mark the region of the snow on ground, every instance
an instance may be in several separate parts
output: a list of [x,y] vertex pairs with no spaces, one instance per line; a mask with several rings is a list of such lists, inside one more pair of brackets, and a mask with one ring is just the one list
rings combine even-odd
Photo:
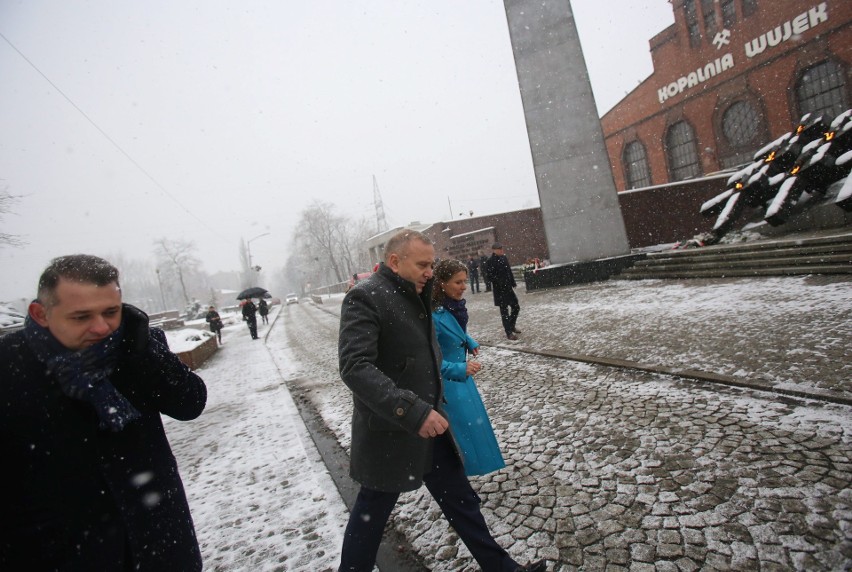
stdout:
[[[336,568],[339,548],[348,514],[308,435],[283,381],[291,372],[279,368],[262,340],[251,340],[246,325],[239,324],[223,330],[223,346],[197,373],[205,380],[208,390],[208,404],[200,419],[188,423],[167,419],[165,423],[186,489],[202,552],[205,571],[268,571],[332,570]],[[271,326],[258,324],[261,339]],[[278,314],[276,310],[270,317],[271,325]]]
[[16,326],[15,327],[23,325],[24,320],[24,315],[13,308],[8,304],[0,302],[0,328]]
[[[526,294],[517,288],[522,300],[518,329],[534,322],[534,336],[522,336],[521,343],[537,348],[558,349],[578,354],[613,357],[645,363],[693,369],[740,377],[750,376],[755,379],[790,389],[824,387],[821,380],[834,377],[835,368],[847,369],[852,379],[852,364],[839,358],[848,354],[848,344],[852,336],[852,283],[842,278],[811,277],[675,281],[645,280],[641,282],[616,280],[549,291]],[[482,343],[506,343],[489,292],[467,297],[469,310],[477,318],[471,320],[471,333]]]
[[[683,456],[695,459],[695,479],[726,479],[737,471],[742,492],[730,502],[751,503],[749,495],[789,495],[811,504],[825,492],[808,484],[795,491],[752,487],[749,472],[765,467],[782,472],[786,461],[783,454],[761,451],[762,435],[788,431],[798,439],[819,444],[821,435],[845,453],[852,436],[848,407],[790,402],[731,388],[720,389],[657,375],[628,372],[522,354],[503,348],[484,347],[479,384],[509,465],[504,471],[473,480],[485,498],[484,512],[500,541],[513,544],[513,555],[522,560],[546,553],[554,539],[543,529],[521,542],[511,537],[515,526],[502,520],[503,493],[492,493],[501,482],[534,478],[543,492],[557,484],[576,493],[558,498],[559,502],[572,502],[595,490],[599,481],[635,478],[647,488],[658,483],[646,470],[662,471],[661,459]],[[275,310],[272,327],[259,325],[262,341],[251,341],[244,323],[225,328],[223,348],[200,371],[210,393],[206,412],[194,422],[167,421],[167,428],[185,482],[207,570],[334,570],[348,514],[309,438],[283,380],[295,381],[301,396],[309,400],[347,451],[352,397],[337,375],[336,334],[341,296],[323,297],[323,305],[304,303]],[[521,295],[523,343],[612,357],[615,350],[628,353],[616,356],[643,362],[742,371],[744,376],[755,372],[745,366],[780,359],[764,373],[794,384],[802,375],[818,381],[825,365],[818,363],[849,338],[849,282],[814,284],[807,278],[782,280],[714,282],[703,286],[623,282],[565,289],[557,293]],[[405,534],[434,570],[474,570],[466,551],[444,521],[425,489],[403,495],[390,524]],[[473,337],[506,345],[489,293],[469,298]],[[734,330],[755,344],[721,353],[701,339],[718,340]],[[790,318],[807,321],[820,338],[803,344],[784,330]],[[746,562],[755,547],[720,544],[709,530],[707,542],[713,550],[743,553],[733,560]],[[723,436],[731,432],[729,421],[742,426],[742,439],[733,459]],[[636,495],[637,507],[670,503],[671,492]],[[701,514],[719,524],[728,520],[725,503]],[[804,364],[803,347],[812,363],[807,371],[778,372],[789,364]],[[646,427],[639,412],[658,411],[660,419]],[[756,347],[764,353],[754,362],[747,354]],[[671,331],[683,332],[681,341],[662,334]]]

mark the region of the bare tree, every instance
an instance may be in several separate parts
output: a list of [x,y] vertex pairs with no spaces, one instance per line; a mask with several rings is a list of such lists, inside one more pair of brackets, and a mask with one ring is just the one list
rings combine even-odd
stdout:
[[344,244],[346,218],[334,213],[334,204],[316,201],[303,212],[297,227],[297,241],[302,247],[303,252],[312,254],[318,263],[330,269],[338,282],[343,282],[348,274],[348,268],[344,267],[346,260]]
[[[10,194],[7,187],[0,189],[0,221],[2,221],[4,215],[11,213],[13,205],[20,199],[20,196]],[[0,245],[6,245],[16,247],[22,246],[27,243],[18,236],[2,232],[0,232]]]
[[156,272],[156,266],[151,259],[131,259],[126,257],[121,253],[113,253],[106,258],[119,269],[123,301],[139,307],[147,312],[151,312],[162,305],[161,298]]
[[348,267],[349,267],[349,274],[368,270],[370,265],[369,255],[364,245],[369,238],[374,235],[374,226],[372,221],[365,217],[349,222],[345,227],[345,234],[342,238],[342,242]]
[[173,240],[161,238],[154,242],[156,255],[158,260],[158,267],[163,274],[175,276],[179,282],[185,305],[189,306],[191,301],[187,288],[186,276],[196,272],[200,266],[200,262],[195,255],[195,246],[192,241],[182,240]]

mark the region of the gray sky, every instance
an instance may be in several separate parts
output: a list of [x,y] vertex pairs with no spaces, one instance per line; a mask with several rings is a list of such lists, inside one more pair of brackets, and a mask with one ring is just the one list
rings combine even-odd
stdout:
[[[153,240],[160,237],[193,239],[207,272],[239,269],[238,241],[271,232],[251,244],[254,261],[271,270],[283,266],[298,213],[316,198],[334,203],[342,215],[374,217],[372,175],[376,175],[389,225],[446,220],[462,211],[481,215],[539,205],[503,5],[499,0],[348,1],[333,0],[302,2],[219,1],[0,0],[0,53],[0,187],[22,197],[0,224],[1,231],[21,235],[29,244],[22,248],[0,247],[0,301],[33,296],[38,275],[52,257],[77,252],[153,259]],[[572,0],[599,111],[606,111],[652,72],[648,40],[674,21],[668,0]]]

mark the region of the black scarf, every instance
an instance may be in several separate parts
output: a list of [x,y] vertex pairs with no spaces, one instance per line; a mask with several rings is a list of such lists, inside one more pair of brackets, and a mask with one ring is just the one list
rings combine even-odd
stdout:
[[445,297],[442,303],[443,307],[456,319],[464,332],[465,332],[469,317],[465,299],[457,300],[447,297]]
[[140,412],[111,384],[109,377],[117,366],[119,354],[119,345],[123,336],[123,322],[111,335],[94,345],[79,351],[73,351],[66,348],[45,328],[38,324],[28,316],[25,321],[24,336],[29,346],[39,361],[46,366],[47,374],[56,378],[63,394],[71,398],[86,402],[92,406],[100,421],[99,428],[104,430],[119,431],[128,423],[140,417]]

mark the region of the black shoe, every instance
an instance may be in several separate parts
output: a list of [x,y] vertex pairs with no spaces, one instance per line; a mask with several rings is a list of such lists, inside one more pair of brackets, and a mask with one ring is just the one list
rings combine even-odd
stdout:
[[508,333],[507,335],[507,339],[512,340],[518,340],[518,337],[513,333]]
[[547,572],[547,564],[546,560],[541,560],[534,563],[530,563],[524,566],[518,567],[515,572]]

